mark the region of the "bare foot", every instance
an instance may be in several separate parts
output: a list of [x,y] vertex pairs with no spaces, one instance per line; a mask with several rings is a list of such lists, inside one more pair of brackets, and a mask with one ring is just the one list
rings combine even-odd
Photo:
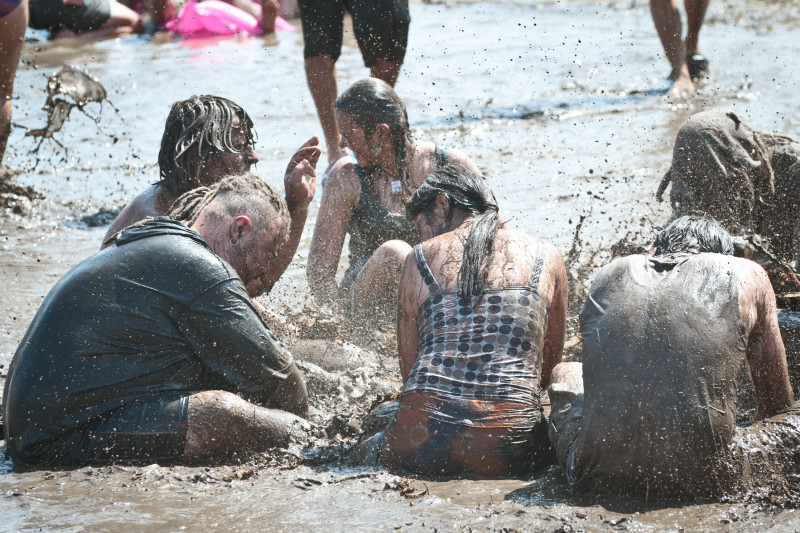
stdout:
[[669,77],[674,80],[671,88],[669,92],[670,96],[686,96],[695,93],[696,89],[695,85],[692,80],[687,66],[684,62],[679,73],[674,73]]

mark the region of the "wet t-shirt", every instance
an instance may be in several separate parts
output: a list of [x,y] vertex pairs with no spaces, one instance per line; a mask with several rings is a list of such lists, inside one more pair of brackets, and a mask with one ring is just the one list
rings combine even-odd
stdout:
[[11,362],[4,393],[5,447],[16,461],[38,462],[41,458],[35,456],[36,445],[50,442],[99,418],[130,401],[159,394],[182,394],[205,390],[225,390],[250,398],[264,398],[282,381],[293,362],[292,357],[260,319],[233,267],[213,253],[198,233],[167,218],[156,218],[124,230],[113,245],[76,265],[53,287],[38,311]]
[[748,333],[741,319],[738,300],[740,282],[737,274],[744,260],[715,253],[658,257],[639,255],[618,259],[600,271],[590,289],[580,318],[583,343],[583,373],[585,400],[574,463],[567,468],[577,489],[656,496],[660,493],[696,492],[692,487],[715,485],[713,459],[728,445],[734,432],[737,374],[745,358]]

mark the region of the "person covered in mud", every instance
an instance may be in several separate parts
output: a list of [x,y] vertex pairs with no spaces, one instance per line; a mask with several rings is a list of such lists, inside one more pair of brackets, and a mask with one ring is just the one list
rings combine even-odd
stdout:
[[[751,471],[740,461],[748,459],[748,446],[759,439],[759,432],[779,424],[754,425],[745,435],[736,426],[737,376],[743,363],[747,364],[757,400],[756,418],[772,417],[793,405],[784,348],[779,331],[774,293],[764,270],[752,261],[732,256],[732,238],[717,221],[704,217],[681,216],[658,233],[652,255],[634,255],[617,259],[597,272],[580,315],[583,348],[582,363],[562,363],[554,369],[549,394],[551,404],[550,437],[569,484],[577,490],[647,497],[719,497],[735,489],[742,475]],[[757,448],[769,454],[779,450],[762,450],[767,438]]]
[[530,235],[504,227],[499,218],[497,202],[484,179],[468,167],[449,165],[434,172],[415,193],[406,209],[424,239],[405,260],[400,281],[398,311],[398,353],[403,384],[397,416],[386,430],[381,459],[386,466],[434,477],[462,475],[485,478],[524,475],[553,459],[538,391],[549,382],[552,369],[561,361],[565,334],[567,282],[563,257],[554,247]]
[[72,37],[77,36],[95,38],[112,37],[133,33],[144,33],[145,29],[142,18],[135,10],[116,0],[29,0],[30,14],[29,26],[35,29],[48,30],[53,38]]
[[[301,437],[307,426],[307,389],[292,357],[261,319],[251,299],[265,291],[264,279],[289,236],[291,221],[285,201],[276,190],[253,173],[226,178],[205,191],[201,199],[193,191],[187,204],[181,196],[176,203],[190,218],[180,222],[167,217],[149,219],[122,231],[112,246],[81,262],[63,277],[49,293],[20,344],[10,366],[3,394],[6,449],[15,463],[63,465],[81,463],[199,459],[263,451]],[[312,195],[316,184],[312,166],[305,160],[289,170],[293,180],[303,181]]]
[[[124,228],[145,218],[164,215],[178,196],[198,187],[211,185],[223,177],[247,171],[259,160],[253,147],[255,136],[252,119],[238,104],[219,96],[203,95],[174,103],[167,119],[159,156],[160,180],[135,198],[124,208],[110,226],[104,238],[103,247],[111,245],[116,234]],[[309,192],[301,180],[285,181],[286,198],[292,222],[292,230],[289,243],[281,249],[270,284],[274,283],[292,260],[304,228],[313,191]],[[317,137],[312,137],[297,150],[289,164],[290,169],[305,160],[315,169],[320,154]],[[292,174],[287,172],[284,177],[289,178]]]
[[[355,83],[338,98],[335,105],[338,128],[342,135],[341,146],[352,151],[353,157],[339,159],[332,169],[324,188],[309,255],[307,273],[312,294],[323,303],[342,297],[349,298],[354,311],[374,312],[376,308],[394,310],[400,269],[412,245],[419,243],[419,235],[403,211],[410,197],[432,172],[451,161],[478,170],[464,154],[454,150],[449,151],[431,142],[414,142],[411,137],[405,104],[389,85],[375,78],[368,78]],[[335,278],[345,237],[349,232],[349,267],[339,288]]]
[[796,215],[800,206],[800,142],[786,136],[757,130],[736,112],[723,110],[713,110],[695,114],[682,125],[676,137],[671,166],[665,175],[657,192],[659,200],[671,181],[670,200],[676,215],[703,212],[716,219],[735,235],[756,234],[766,241],[777,258],[788,263],[800,260],[800,220]]
[[0,3],[0,165],[2,162],[11,128],[12,106],[12,99],[15,79],[23,44],[28,21],[28,0],[13,0]]

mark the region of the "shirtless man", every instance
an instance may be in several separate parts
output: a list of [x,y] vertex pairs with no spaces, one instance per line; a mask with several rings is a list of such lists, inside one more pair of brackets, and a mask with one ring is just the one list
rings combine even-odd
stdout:
[[[788,447],[779,450],[782,438],[770,439],[771,432],[790,425],[761,423],[746,431],[736,427],[737,375],[743,363],[748,365],[757,400],[757,418],[771,417],[789,408],[794,400],[788,377],[785,353],[778,326],[774,293],[764,270],[753,261],[732,257],[733,247],[729,234],[713,219],[685,216],[675,220],[657,235],[654,254],[619,258],[599,271],[589,291],[580,319],[583,342],[583,363],[562,363],[555,368],[549,393],[552,407],[550,437],[569,484],[578,490],[623,494],[642,497],[717,496],[736,489],[741,477],[764,469],[742,466],[753,459],[749,450],[762,450],[766,454],[795,453]],[[780,460],[768,468],[776,470],[794,463]],[[749,447],[761,430],[763,437],[758,446]]]
[[[161,216],[124,229],[113,245],[78,264],[55,285],[42,304],[11,362],[3,397],[6,449],[16,463],[63,465],[89,463],[199,459],[264,451],[302,437],[308,408],[305,384],[290,354],[261,320],[252,299],[265,291],[280,250],[286,246],[292,222],[285,202],[275,189],[254,174],[230,176],[206,190],[191,218],[182,222]],[[313,198],[315,179],[313,166],[306,160],[287,169],[287,180],[306,190],[306,203]]]
[[[238,104],[219,96],[203,95],[174,103],[167,119],[158,158],[161,180],[133,199],[120,213],[110,226],[104,238],[103,247],[111,245],[117,233],[128,226],[149,217],[165,215],[177,197],[193,189],[214,184],[223,177],[248,171],[259,159],[253,147],[255,136],[252,119]],[[285,181],[286,197],[292,224],[292,229],[288,245],[281,248],[270,287],[291,261],[302,233],[308,212],[307,191],[296,182]],[[312,137],[296,151],[288,165],[292,168],[306,159],[314,170],[320,155],[317,137]]]

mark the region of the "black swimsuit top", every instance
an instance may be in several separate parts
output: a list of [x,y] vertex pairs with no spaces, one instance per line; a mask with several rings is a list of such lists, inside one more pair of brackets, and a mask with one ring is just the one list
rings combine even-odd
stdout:
[[[391,212],[380,201],[371,178],[373,172],[377,171],[379,167],[360,167],[356,161],[355,166],[360,184],[361,192],[359,200],[354,209],[347,229],[350,235],[349,254],[350,262],[368,259],[380,245],[390,240],[398,239],[414,245],[420,242],[420,236],[414,226],[403,213]],[[448,151],[435,145],[435,155],[437,169],[443,167],[448,161]]]

